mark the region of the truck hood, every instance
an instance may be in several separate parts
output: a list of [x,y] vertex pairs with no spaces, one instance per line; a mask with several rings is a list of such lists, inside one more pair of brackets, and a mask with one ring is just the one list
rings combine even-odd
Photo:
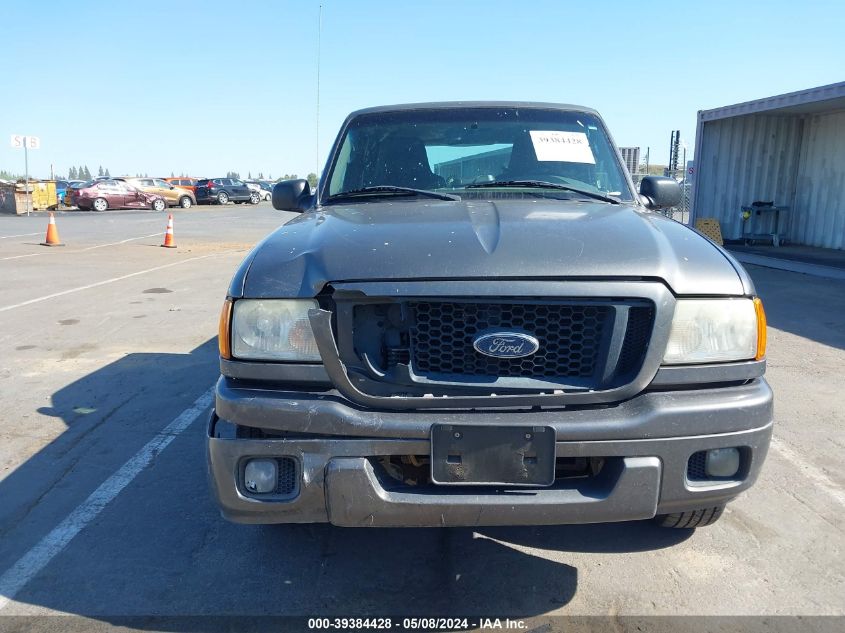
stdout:
[[593,201],[526,199],[443,201],[417,199],[327,206],[298,216],[271,234],[252,251],[233,280],[229,295],[259,298],[314,297],[327,282],[369,280],[481,279],[503,277],[571,279],[584,278],[661,278],[677,295],[742,295],[748,292],[747,280],[721,249],[689,228],[666,217],[629,204],[612,205]]

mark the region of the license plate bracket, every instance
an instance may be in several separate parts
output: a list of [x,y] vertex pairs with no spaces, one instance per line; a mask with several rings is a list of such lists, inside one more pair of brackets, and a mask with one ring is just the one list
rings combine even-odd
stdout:
[[555,472],[555,433],[553,427],[541,426],[455,425],[445,424],[434,424],[431,429],[431,478],[434,483],[442,485],[538,486],[549,486],[553,484]]

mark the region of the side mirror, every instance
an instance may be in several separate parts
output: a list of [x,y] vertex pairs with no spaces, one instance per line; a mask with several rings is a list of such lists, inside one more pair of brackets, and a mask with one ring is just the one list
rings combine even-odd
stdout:
[[678,183],[673,179],[668,177],[652,176],[645,176],[640,183],[640,195],[646,198],[645,203],[648,208],[653,209],[660,209],[673,207],[679,204],[682,198],[682,192]]
[[274,209],[278,210],[298,212],[303,212],[310,208],[313,204],[313,195],[307,181],[303,179],[278,182],[273,188],[272,193],[272,202]]

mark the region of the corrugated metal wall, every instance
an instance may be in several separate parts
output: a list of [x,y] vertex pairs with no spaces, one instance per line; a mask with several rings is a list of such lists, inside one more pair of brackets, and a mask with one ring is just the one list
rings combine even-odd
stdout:
[[[696,173],[695,218],[715,217],[720,221],[723,237],[737,240],[742,234],[741,206],[757,201],[773,201],[779,205],[790,206],[790,211],[782,218],[781,231],[791,243],[845,249],[845,112],[839,112],[808,116],[756,114],[704,122],[696,153]],[[766,228],[758,225],[754,231]]]
[[742,232],[741,207],[756,201],[773,201],[777,204],[792,206],[795,182],[799,163],[802,123],[797,116],[774,116],[761,114],[723,119],[705,123],[699,145],[696,149],[696,183],[695,214],[697,218],[713,217],[719,219],[723,236],[729,239],[738,239]]
[[788,236],[791,242],[809,245],[841,249],[845,248],[845,112],[808,116],[804,122],[804,133],[792,216],[790,220]]

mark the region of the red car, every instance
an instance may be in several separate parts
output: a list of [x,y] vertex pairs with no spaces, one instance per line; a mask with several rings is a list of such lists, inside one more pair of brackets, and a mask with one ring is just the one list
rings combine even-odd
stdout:
[[72,193],[72,201],[74,205],[83,210],[89,210],[104,211],[108,209],[152,209],[160,212],[167,208],[167,204],[162,196],[144,192],[120,180],[99,180],[86,183]]

